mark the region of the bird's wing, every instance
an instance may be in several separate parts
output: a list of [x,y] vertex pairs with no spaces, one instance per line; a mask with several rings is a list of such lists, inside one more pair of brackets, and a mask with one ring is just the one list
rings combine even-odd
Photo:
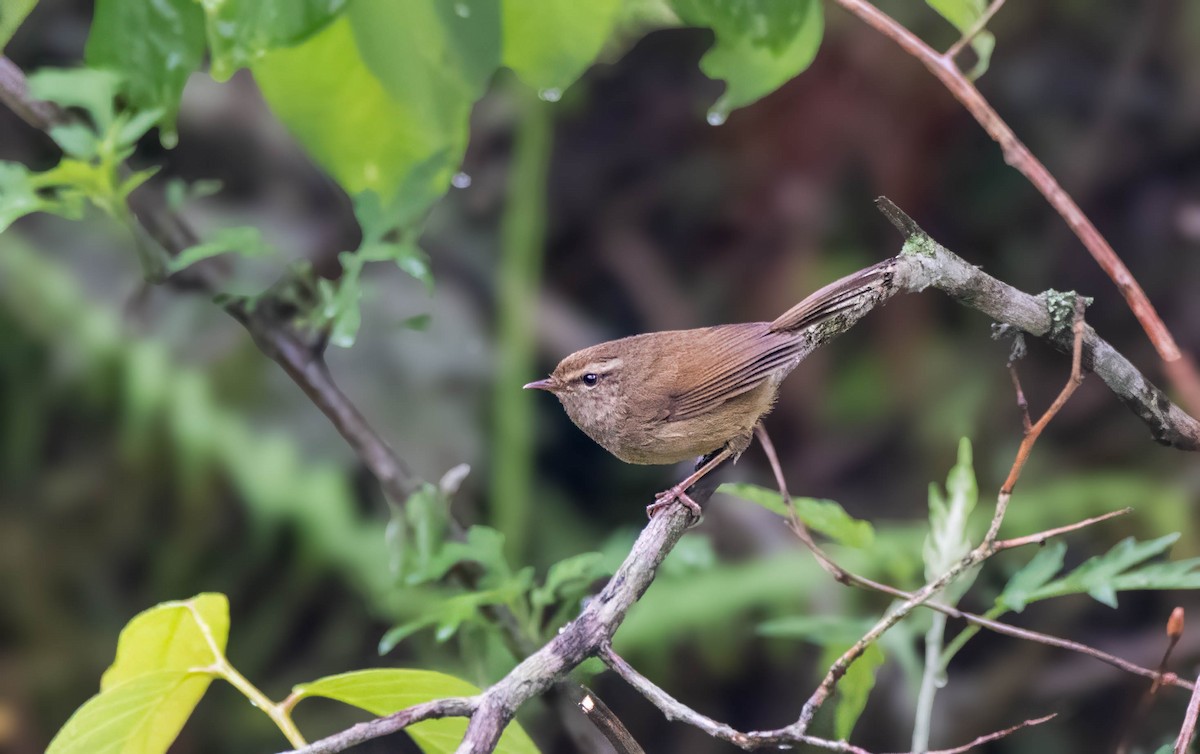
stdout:
[[663,417],[668,421],[684,419],[704,414],[719,405],[758,386],[773,373],[787,365],[808,343],[798,332],[859,304],[862,297],[879,293],[880,284],[892,272],[893,260],[887,260],[838,280],[816,291],[771,323],[750,323],[720,326],[696,331],[688,349],[690,363],[674,365],[676,391],[672,393]]
[[813,325],[838,313],[856,306],[862,297],[877,291],[878,284],[891,274],[895,261],[889,259],[835,281],[813,293],[772,322],[769,328],[771,332],[794,332]]
[[769,333],[767,322],[718,326],[697,332],[692,344],[690,363],[676,365],[676,389],[670,396],[664,418],[668,421],[681,420],[704,414],[719,405],[760,385],[762,381],[793,359],[803,343],[791,333]]

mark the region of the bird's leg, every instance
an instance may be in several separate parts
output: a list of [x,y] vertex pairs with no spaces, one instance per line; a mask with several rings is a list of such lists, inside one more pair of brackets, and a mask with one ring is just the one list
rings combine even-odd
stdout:
[[685,491],[691,487],[726,460],[733,456],[733,452],[726,446],[702,461],[695,471],[679,483],[668,489],[656,495],[656,502],[646,507],[647,516],[651,518],[660,510],[676,502],[683,504],[691,513],[694,517],[699,518],[702,514],[701,508]]

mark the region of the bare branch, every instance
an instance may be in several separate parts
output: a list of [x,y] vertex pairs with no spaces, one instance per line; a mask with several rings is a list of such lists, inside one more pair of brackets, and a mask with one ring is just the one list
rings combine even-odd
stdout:
[[1138,283],[1120,258],[1070,196],[1041,162],[1030,151],[958,67],[950,55],[940,55],[909,30],[866,0],[835,0],[838,4],[893,41],[927,68],[970,113],[991,137],[1000,145],[1006,162],[1024,175],[1063,218],[1099,265],[1116,285],[1165,364],[1168,378],[1185,397],[1185,403],[1195,411],[1200,406],[1200,377],[1193,362],[1182,353],[1170,332]]
[[579,702],[579,707],[598,730],[602,731],[617,754],[644,754],[644,750],[612,711],[598,696],[588,693]]
[[466,717],[473,714],[478,705],[480,696],[441,699],[413,706],[390,715],[358,724],[338,733],[310,744],[288,754],[335,754],[363,742],[398,732],[411,725],[426,720],[450,717]]
[[1174,754],[1187,754],[1188,750],[1195,735],[1197,720],[1200,715],[1200,679],[1198,679],[1188,703],[1183,724],[1175,745]]

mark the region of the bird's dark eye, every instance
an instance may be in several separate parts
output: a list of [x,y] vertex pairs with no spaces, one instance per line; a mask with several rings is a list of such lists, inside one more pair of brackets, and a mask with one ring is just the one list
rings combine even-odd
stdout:
[[594,386],[598,381],[598,376],[593,373],[587,373],[581,378],[583,383],[588,386]]

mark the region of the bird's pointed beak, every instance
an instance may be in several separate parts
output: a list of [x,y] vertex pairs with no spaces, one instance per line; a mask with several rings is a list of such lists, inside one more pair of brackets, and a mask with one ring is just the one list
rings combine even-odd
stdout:
[[544,379],[535,381],[524,385],[522,389],[535,389],[553,392],[555,387],[555,384],[552,378],[546,378]]

